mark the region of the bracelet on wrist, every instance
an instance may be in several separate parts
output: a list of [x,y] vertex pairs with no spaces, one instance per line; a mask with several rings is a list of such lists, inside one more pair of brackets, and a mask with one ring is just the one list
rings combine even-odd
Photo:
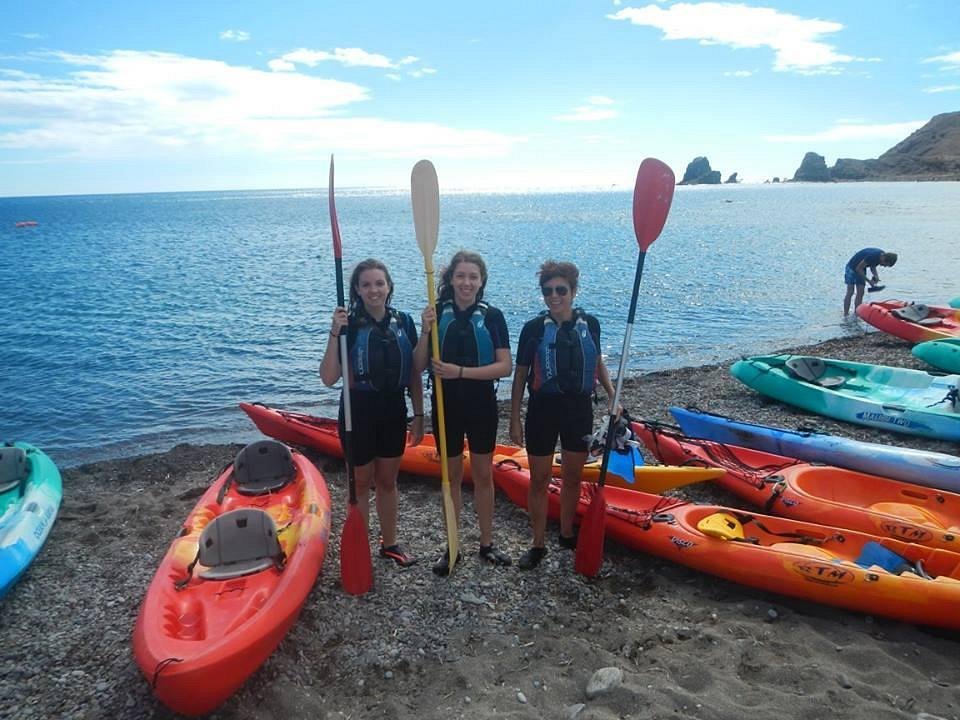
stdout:
[[422,413],[418,414],[414,413],[413,416],[415,418],[421,418],[425,416]]
[[458,379],[462,379],[463,377],[464,367],[460,365]]

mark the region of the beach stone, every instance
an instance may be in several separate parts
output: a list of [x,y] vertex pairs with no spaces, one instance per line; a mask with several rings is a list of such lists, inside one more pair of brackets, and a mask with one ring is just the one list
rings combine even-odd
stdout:
[[599,669],[595,672],[588,683],[586,690],[587,699],[591,699],[608,692],[623,682],[623,671],[617,667],[607,667]]
[[521,704],[525,704],[527,703],[527,699],[524,693],[518,690],[517,695],[517,699]]
[[916,720],[947,720],[946,718],[924,712],[917,713]]
[[579,703],[568,706],[565,710],[567,720],[576,720],[579,716],[586,706],[584,703]]

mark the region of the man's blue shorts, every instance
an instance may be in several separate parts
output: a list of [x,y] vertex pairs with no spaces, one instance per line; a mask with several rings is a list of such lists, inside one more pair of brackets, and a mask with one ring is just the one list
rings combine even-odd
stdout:
[[844,277],[845,283],[849,285],[854,285],[865,286],[866,282],[865,278],[859,276],[854,269],[848,265],[849,266],[845,266]]

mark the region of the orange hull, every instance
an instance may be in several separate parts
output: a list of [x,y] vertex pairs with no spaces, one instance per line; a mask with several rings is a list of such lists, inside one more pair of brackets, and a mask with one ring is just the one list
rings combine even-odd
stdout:
[[[336,420],[270,408],[259,404],[240,403],[241,407],[264,434],[280,441],[309,447],[334,457],[343,457]],[[634,483],[630,484],[621,478],[608,474],[606,484],[611,486],[657,492],[722,476],[723,471],[712,468],[694,467],[639,466],[634,469]],[[406,446],[401,464],[401,471],[416,475],[439,478],[441,474],[439,453],[433,435],[427,434],[418,446]],[[526,450],[513,446],[497,445],[493,454],[510,455],[521,467],[528,467]],[[600,462],[592,462],[585,465],[582,476],[585,481],[596,482],[600,471]],[[464,452],[464,481],[471,481],[469,452]],[[560,475],[559,455],[553,467],[554,475]]]
[[641,425],[636,433],[662,462],[681,464],[693,463],[725,469],[725,475],[714,481],[748,502],[776,515],[860,531],[954,551],[960,551],[960,495],[945,491],[829,466],[813,465],[782,456],[707,440],[688,438],[678,433],[661,428]]
[[[330,499],[323,476],[303,455],[293,453],[297,471],[295,480],[276,493],[258,496],[240,495],[234,482],[220,504],[216,497],[233,470],[229,466],[202,496],[185,521],[180,535],[173,541],[149,587],[134,628],[133,645],[135,660],[162,702],[176,712],[188,715],[208,714],[235,692],[275,649],[297,617],[321,569],[330,529]],[[229,511],[252,506],[268,512],[280,530],[276,533],[287,561],[282,572],[274,567],[250,575],[224,580],[203,580],[195,573],[183,590],[176,590],[173,583],[187,577],[187,567],[196,556],[200,535],[211,519]]]
[[[960,554],[862,533],[709,505],[695,505],[672,498],[610,488],[604,490],[608,506],[606,535],[632,549],[647,553],[747,586],[820,603],[915,623],[960,629],[960,616],[955,612],[960,599]],[[862,567],[855,562],[867,548],[878,546],[894,552],[910,564],[918,565],[936,579],[926,579],[912,572],[895,574],[876,566]],[[499,488],[521,507],[525,507],[530,476],[524,471],[495,457],[494,478]],[[703,518],[721,512],[737,517],[750,542],[724,540],[702,533],[696,526]],[[553,519],[559,516],[559,483],[551,482],[548,495],[548,512]],[[595,488],[584,483],[576,512],[581,516],[587,511]]]
[[917,343],[932,340],[954,338],[960,337],[960,310],[945,306],[929,306],[929,324],[914,323],[897,317],[891,313],[911,304],[901,300],[891,300],[882,302],[866,303],[856,307],[856,314],[865,321],[883,331],[913,343]]

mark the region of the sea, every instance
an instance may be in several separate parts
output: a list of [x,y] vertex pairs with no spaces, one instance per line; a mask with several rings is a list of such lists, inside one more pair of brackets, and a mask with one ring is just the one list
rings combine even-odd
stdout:
[[[321,415],[334,415],[340,390],[323,387],[317,374],[337,296],[326,189],[0,198],[0,440],[24,440],[45,449],[62,467],[165,450],[181,443],[246,442],[259,436],[237,404],[248,400]],[[943,304],[960,293],[960,183],[864,183],[731,185],[678,188],[664,231],[647,252],[626,366],[629,374],[730,361],[737,358],[864,331],[858,320],[842,318],[843,265],[861,247],[873,246],[900,253],[896,267],[879,269],[886,290],[867,298],[896,298]],[[535,274],[545,258],[574,261],[582,272],[576,304],[600,318],[603,348],[614,375],[620,362],[638,255],[632,222],[632,191],[482,194],[441,190],[440,236],[434,261],[438,269],[460,247],[481,252],[490,267],[485,299],[503,310],[514,342],[524,322],[544,309]],[[337,189],[345,271],[368,256],[387,263],[395,283],[393,305],[417,318],[427,301],[423,259],[416,241],[408,190]],[[14,227],[26,219],[38,222],[34,227]],[[507,397],[510,382],[501,382],[500,394]]]

